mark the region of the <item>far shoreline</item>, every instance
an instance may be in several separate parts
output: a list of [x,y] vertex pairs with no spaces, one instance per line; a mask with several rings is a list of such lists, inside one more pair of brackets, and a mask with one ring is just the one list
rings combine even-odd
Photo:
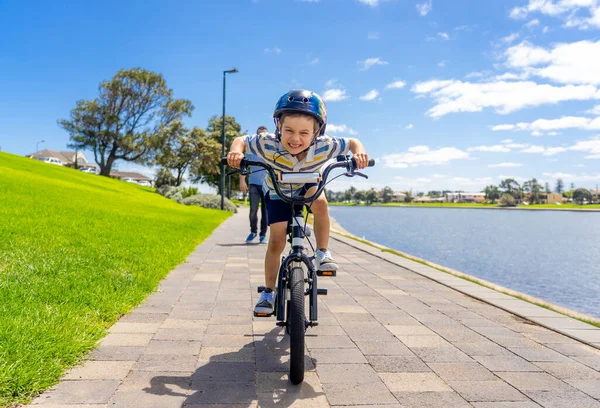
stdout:
[[561,211],[584,212],[600,212],[600,207],[588,208],[566,207],[567,208],[551,207],[519,206],[513,207],[503,207],[495,205],[453,205],[452,203],[447,205],[419,204],[375,204],[377,203],[368,205],[364,204],[355,204],[351,205],[347,204],[332,202],[328,202],[329,206],[344,207],[373,207],[392,208],[396,207],[405,208],[438,208],[461,209],[483,209],[504,210],[519,211],[517,210],[530,211]]

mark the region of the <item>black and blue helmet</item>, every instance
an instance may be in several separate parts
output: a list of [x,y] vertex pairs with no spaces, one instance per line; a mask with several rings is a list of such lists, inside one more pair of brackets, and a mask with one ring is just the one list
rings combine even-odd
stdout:
[[291,90],[279,98],[274,111],[273,116],[276,126],[282,114],[287,112],[308,114],[314,117],[319,122],[319,135],[324,135],[327,121],[326,107],[323,101],[319,95],[311,91],[305,90]]

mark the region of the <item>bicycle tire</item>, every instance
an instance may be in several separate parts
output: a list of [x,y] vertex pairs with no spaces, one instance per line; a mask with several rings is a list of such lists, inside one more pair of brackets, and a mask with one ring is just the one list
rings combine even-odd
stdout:
[[303,381],[304,377],[305,341],[306,322],[304,302],[305,295],[304,272],[302,268],[297,267],[291,269],[289,276],[290,294],[290,317],[288,323],[290,330],[290,365],[289,378],[293,385],[299,384]]

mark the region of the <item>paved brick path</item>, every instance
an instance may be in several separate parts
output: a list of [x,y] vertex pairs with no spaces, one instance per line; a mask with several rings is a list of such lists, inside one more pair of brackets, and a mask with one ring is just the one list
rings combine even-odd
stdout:
[[243,210],[220,227],[161,283],[160,291],[114,325],[84,365],[68,372],[60,383],[33,402],[46,408],[155,407],[324,407],[344,405],[359,407],[473,407],[484,408],[507,407],[600,407],[600,351],[463,294],[423,276],[338,241],[332,241],[331,248],[342,269],[336,278],[322,278],[319,286],[329,288],[329,296],[319,298],[320,326],[307,330],[307,371],[304,384],[294,387],[287,381],[288,359],[288,339],[274,324],[274,319],[253,319],[251,309],[258,296],[256,286],[263,283],[263,261],[265,246],[243,244],[247,229],[247,210]]

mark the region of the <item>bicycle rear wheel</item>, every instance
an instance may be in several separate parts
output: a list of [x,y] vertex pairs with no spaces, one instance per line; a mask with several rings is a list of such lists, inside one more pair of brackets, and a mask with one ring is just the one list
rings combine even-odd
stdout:
[[304,306],[305,289],[304,280],[304,272],[302,268],[297,267],[291,269],[289,276],[290,294],[290,310],[288,322],[290,337],[290,370],[289,375],[290,381],[294,384],[298,384],[302,382],[304,378],[305,338],[306,325],[305,324],[306,320]]

